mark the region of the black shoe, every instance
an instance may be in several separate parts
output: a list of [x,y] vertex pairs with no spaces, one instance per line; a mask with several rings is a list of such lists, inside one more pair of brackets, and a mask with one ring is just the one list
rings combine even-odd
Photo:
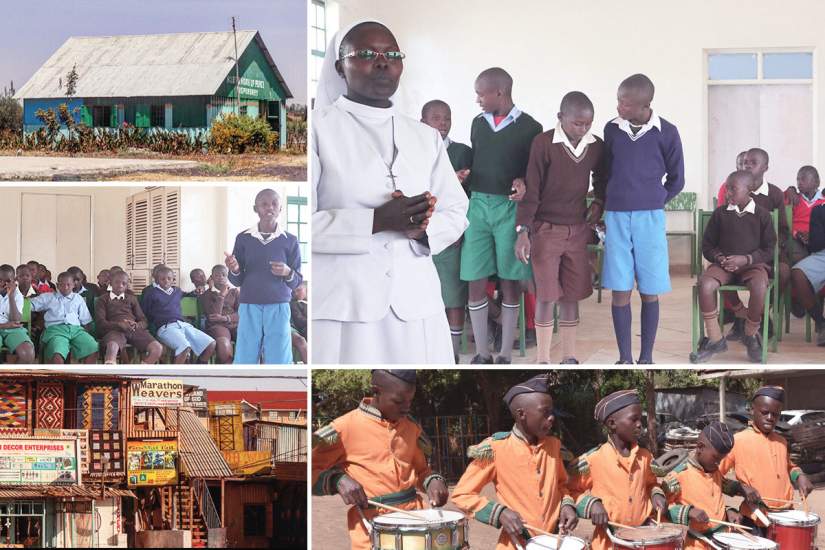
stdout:
[[651,359],[645,359],[639,358],[636,363],[636,364],[645,365],[650,365],[654,364],[653,360]]
[[460,359],[458,354],[454,354],[454,358],[455,364],[460,364]]
[[618,365],[630,364],[631,366],[633,363],[633,361],[629,361],[621,360],[616,361],[615,364]]
[[562,364],[580,364],[578,360],[573,357],[569,357],[564,359],[559,363]]
[[821,347],[825,347],[825,323],[816,323],[816,345]]
[[741,318],[735,318],[731,329],[725,337],[726,341],[741,341],[744,334],[744,330],[745,320]]
[[493,364],[494,362],[493,358],[492,356],[486,357],[482,357],[479,353],[472,358],[472,359],[470,363],[473,364]]
[[708,362],[714,355],[727,351],[727,342],[725,336],[715,342],[710,342],[709,338],[705,337],[701,341],[697,352],[694,352],[689,355],[689,359],[692,364]]
[[791,311],[792,315],[796,318],[802,318],[805,316],[806,312],[805,308],[798,302],[792,299],[791,304]]
[[494,363],[497,364],[511,364],[511,359],[498,355],[495,359]]
[[761,334],[757,333],[751,336],[744,336],[742,342],[746,346],[749,360],[753,363],[761,363],[762,359],[762,343]]

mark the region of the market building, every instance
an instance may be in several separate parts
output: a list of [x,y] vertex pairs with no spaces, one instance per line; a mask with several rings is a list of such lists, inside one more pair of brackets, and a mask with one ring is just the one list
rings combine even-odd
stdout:
[[[224,114],[236,113],[266,120],[272,129],[279,133],[279,146],[284,148],[287,138],[286,100],[293,96],[260,35],[257,31],[210,32],[151,35],[71,37],[45,62],[14,97],[23,102],[25,132],[33,132],[44,125],[36,116],[38,110],[51,108],[56,112],[64,102],[77,121],[95,129],[121,128],[126,125],[153,131],[161,130],[185,132],[191,136],[208,133],[214,122]],[[77,74],[75,94],[67,95],[67,75],[74,69]],[[236,68],[236,41],[238,63]]]

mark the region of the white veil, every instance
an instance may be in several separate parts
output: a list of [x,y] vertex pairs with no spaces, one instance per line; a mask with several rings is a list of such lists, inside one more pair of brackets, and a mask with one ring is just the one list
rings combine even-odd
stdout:
[[[372,19],[365,19],[356,21],[340,29],[331,39],[326,51],[318,83],[314,109],[319,109],[332,104],[342,95],[346,93],[347,88],[345,79],[336,72],[335,66],[343,38],[355,27],[364,23],[376,23],[386,26],[378,20]],[[396,92],[390,99],[398,113],[413,117],[417,116],[409,107],[411,103],[404,92],[402,74],[402,80]]]

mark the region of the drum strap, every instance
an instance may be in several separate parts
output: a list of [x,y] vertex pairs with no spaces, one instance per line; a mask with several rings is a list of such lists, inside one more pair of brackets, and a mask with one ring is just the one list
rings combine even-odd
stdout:
[[382,504],[385,504],[393,506],[409,502],[415,499],[417,495],[415,487],[410,487],[410,488],[397,492],[391,493],[384,495],[371,497],[371,499]]

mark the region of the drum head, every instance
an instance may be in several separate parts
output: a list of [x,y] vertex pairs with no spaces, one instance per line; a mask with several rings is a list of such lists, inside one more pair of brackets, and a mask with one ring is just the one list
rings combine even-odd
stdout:
[[415,514],[422,517],[420,521],[408,515],[395,512],[375,517],[372,521],[376,524],[390,526],[432,526],[460,521],[465,517],[462,513],[454,511],[430,509],[414,510]]
[[586,546],[585,541],[579,538],[567,535],[564,539],[561,547],[558,547],[558,538],[542,535],[530,539],[526,546],[526,550],[583,550]]
[[768,513],[768,516],[771,521],[784,526],[797,526],[801,527],[806,526],[813,526],[820,523],[820,517],[814,513],[806,513],[802,510],[789,510],[785,511]]
[[680,539],[684,537],[684,531],[680,527],[668,525],[666,526],[648,526],[632,528],[622,528],[617,530],[613,536],[624,541],[633,542],[642,542],[650,544],[670,541],[676,539]]
[[756,542],[752,541],[747,537],[740,533],[716,533],[712,538],[730,548],[746,550],[771,550],[777,548],[777,544],[771,540],[759,537],[754,537],[758,540]]

